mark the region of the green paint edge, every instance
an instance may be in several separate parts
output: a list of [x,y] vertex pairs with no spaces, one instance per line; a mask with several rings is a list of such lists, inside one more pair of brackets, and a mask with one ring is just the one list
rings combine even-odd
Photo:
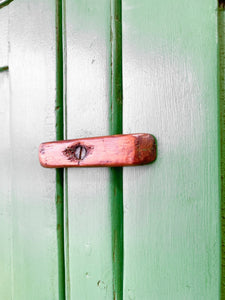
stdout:
[[[64,134],[64,112],[63,108],[64,82],[64,77],[63,44],[63,38],[62,34],[63,30],[63,11],[62,0],[56,0],[56,99],[55,103],[56,125],[56,140],[63,140]],[[56,169],[56,204],[57,226],[57,235],[58,257],[58,300],[65,300],[65,267],[64,244],[64,169]]]
[[219,99],[220,121],[220,158],[221,192],[221,299],[225,299],[225,11],[222,6],[218,11],[218,45],[219,43],[218,52],[219,59],[218,62],[218,71],[219,81],[218,79],[219,87]]
[[[71,298],[70,275],[70,266],[69,243],[69,228],[68,195],[68,170],[66,167],[64,170],[64,245],[65,267],[65,298],[68,300],[72,299]],[[63,104],[64,122],[63,126],[64,132],[64,138],[66,141],[67,137],[67,49],[66,20],[66,0],[62,0],[62,31],[63,53]]]
[[9,69],[9,67],[7,66],[2,66],[4,67],[0,67],[0,73],[3,72],[10,70]]
[[[122,112],[123,106],[122,72],[122,4],[121,0],[111,0],[111,29],[110,33],[111,51],[111,64],[110,107],[110,135],[118,134],[122,134]],[[111,210],[111,221],[112,243],[112,254],[113,276],[113,300],[123,300],[123,248],[123,174],[123,168],[110,168],[110,188]]]
[[0,9],[8,5],[13,1],[15,0],[6,0],[4,1],[0,1]]

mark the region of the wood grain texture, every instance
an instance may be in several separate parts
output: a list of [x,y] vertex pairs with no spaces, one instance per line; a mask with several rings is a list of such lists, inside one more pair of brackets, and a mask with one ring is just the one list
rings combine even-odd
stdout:
[[[109,121],[110,85],[109,81],[110,75],[110,1],[98,0],[77,1],[67,0],[66,5],[67,69],[67,139],[109,135]],[[69,261],[69,272],[67,272],[67,293],[68,299],[112,299],[112,281],[113,277],[111,247],[111,212],[109,191],[110,181],[109,170],[104,168],[91,169],[87,168],[68,169],[67,203],[68,207],[68,214],[65,222],[68,226],[67,251],[67,261]]]
[[100,137],[80,139],[65,141],[42,143],[39,148],[39,159],[42,166],[47,168],[80,167],[108,167],[129,166],[145,164],[152,162],[156,159],[156,143],[154,137],[149,134],[131,134],[129,135],[119,135]]
[[[11,246],[8,250],[11,256],[11,287],[12,294],[11,298],[0,297],[2,299],[22,300],[27,299],[58,299],[58,272],[55,197],[55,171],[42,169],[37,159],[38,147],[43,139],[49,140],[56,139],[55,130],[55,114],[54,110],[56,85],[55,78],[55,1],[34,1],[23,0],[12,2],[7,8],[9,12],[9,43],[10,47],[9,56],[10,100],[10,152],[11,166],[10,170],[11,182],[11,231],[12,241]],[[6,246],[1,243],[1,247]]]
[[151,131],[157,138],[158,150],[157,161],[151,166],[126,168],[124,172],[124,299],[154,300],[171,299],[220,299],[220,196],[218,147],[219,141],[217,79],[217,42],[216,1],[212,0],[186,0],[178,1],[174,0],[161,2],[154,0],[123,0],[123,80],[124,84],[123,117],[124,132],[129,133],[134,131],[145,132]]

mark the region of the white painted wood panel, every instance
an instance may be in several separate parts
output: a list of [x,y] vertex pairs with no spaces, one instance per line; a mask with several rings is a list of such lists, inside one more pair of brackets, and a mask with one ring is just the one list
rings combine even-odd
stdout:
[[[6,157],[6,150],[10,159],[10,207],[7,212],[8,222],[7,229],[11,229],[11,246],[2,244],[1,247],[6,247],[10,254],[11,262],[10,297],[0,297],[4,299],[58,299],[57,258],[56,223],[55,198],[55,171],[42,169],[38,160],[38,146],[42,141],[55,139],[55,114],[54,109],[55,93],[55,1],[31,1],[24,0],[12,2],[8,8],[3,8],[0,13],[9,11],[9,62],[10,97],[7,96],[7,87],[3,100],[1,94],[1,101],[6,101],[5,117],[9,118],[2,129],[8,132],[4,140],[10,139],[10,149],[4,149]],[[6,159],[3,163],[5,170],[8,172]],[[1,78],[8,75],[1,73]]]
[[[110,79],[110,2],[99,0],[77,1],[67,0],[66,5],[67,53],[67,138],[71,139],[83,137],[91,137],[109,134],[109,116],[108,112],[110,107],[109,95]],[[81,169],[68,169],[68,217],[66,221],[68,225],[67,270],[67,291],[68,299],[112,299],[112,265],[111,242],[111,225],[109,187],[110,181],[109,170],[105,168],[89,168]]]
[[123,0],[123,54],[124,110],[123,119],[124,133],[139,132],[151,133],[156,136],[158,143],[158,158],[153,165],[124,169],[124,298],[146,300],[155,299],[219,299],[220,289],[220,194],[218,150],[219,144],[217,81],[217,23],[216,0],[200,1],[170,1],[162,2],[154,0],[149,1]]

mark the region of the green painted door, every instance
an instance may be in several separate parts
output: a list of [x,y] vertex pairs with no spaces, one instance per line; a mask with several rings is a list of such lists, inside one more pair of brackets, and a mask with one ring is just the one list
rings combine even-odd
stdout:
[[[224,31],[223,12],[222,7],[218,19],[218,3],[214,0],[173,0],[161,2],[154,0],[16,0],[12,1],[0,1],[0,122],[1,134],[0,161],[0,299],[9,300],[102,300],[184,300],[213,300],[221,298],[220,179],[219,75],[218,44],[218,39],[223,49],[224,39],[218,37],[218,24]],[[41,142],[64,139],[139,132],[151,133],[157,138],[158,158],[152,165],[125,168],[45,169],[40,166],[38,160],[38,147]]]

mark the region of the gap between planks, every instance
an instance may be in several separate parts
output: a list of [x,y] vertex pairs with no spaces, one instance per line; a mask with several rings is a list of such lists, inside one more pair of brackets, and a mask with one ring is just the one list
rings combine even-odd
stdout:
[[[122,77],[122,0],[111,0],[111,26],[110,30],[111,52],[111,86],[110,117],[110,135],[118,134],[122,134],[122,104],[123,100]],[[112,253],[113,275],[113,300],[123,300],[123,243],[124,243],[123,238],[123,168],[110,168],[110,177],[111,183],[110,187],[111,209],[111,220],[112,242]]]

